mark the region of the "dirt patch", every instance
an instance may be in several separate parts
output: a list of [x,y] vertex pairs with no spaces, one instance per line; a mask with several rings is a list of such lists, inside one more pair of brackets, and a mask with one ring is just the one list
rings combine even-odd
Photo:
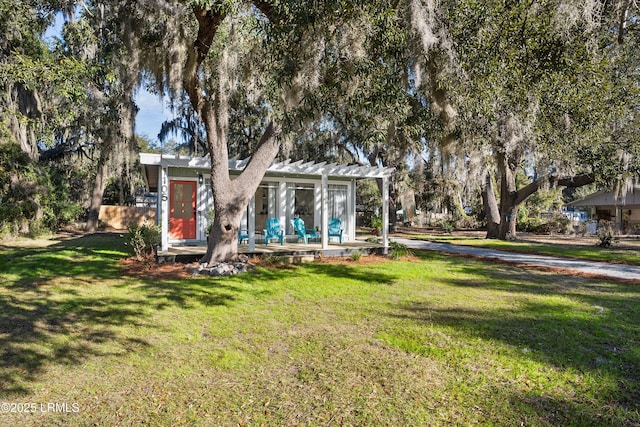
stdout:
[[140,261],[133,257],[120,260],[121,272],[124,276],[151,279],[184,279],[190,277],[190,273],[185,268],[185,264],[179,263],[169,263],[157,264],[154,260]]

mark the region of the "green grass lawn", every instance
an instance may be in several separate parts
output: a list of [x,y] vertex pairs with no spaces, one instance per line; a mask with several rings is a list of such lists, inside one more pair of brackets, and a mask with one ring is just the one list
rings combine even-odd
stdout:
[[[92,236],[57,242],[48,247],[0,246],[0,400],[16,411],[25,405],[37,404],[35,413],[0,412],[0,426],[189,425],[541,425],[640,425],[640,287],[529,271],[432,253],[418,253],[413,259],[379,262],[311,263],[287,269],[263,269],[232,278],[144,279],[121,276],[118,260],[126,253],[118,237]],[[70,412],[39,411],[50,403]]]
[[414,239],[448,243],[516,252],[533,253],[554,256],[558,256],[590,260],[622,263],[636,265],[640,265],[640,249],[624,248],[604,248],[600,247],[595,244],[591,245],[562,244],[542,243],[527,241],[504,241],[491,239],[467,237],[450,235],[411,235],[410,238]]

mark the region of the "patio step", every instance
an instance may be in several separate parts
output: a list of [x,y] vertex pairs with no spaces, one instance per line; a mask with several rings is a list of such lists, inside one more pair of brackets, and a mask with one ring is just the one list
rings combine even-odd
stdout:
[[316,257],[312,254],[307,254],[303,255],[293,255],[283,256],[279,258],[282,259],[285,264],[299,264],[309,262],[313,262],[315,258]]

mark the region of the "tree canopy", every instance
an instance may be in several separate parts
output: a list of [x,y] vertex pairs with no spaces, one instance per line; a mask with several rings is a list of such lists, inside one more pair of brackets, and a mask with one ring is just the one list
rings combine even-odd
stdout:
[[[112,0],[93,2],[1,1],[0,87],[2,91],[0,133],[3,143],[14,140],[33,161],[62,162],[66,155],[80,156],[91,177],[83,202],[94,221],[107,182],[117,177],[132,193],[136,140],[133,132],[137,110],[133,98],[142,83],[170,99],[177,119],[161,128],[161,139],[180,133],[190,151],[209,154],[216,214],[207,256],[208,261],[234,258],[240,216],[269,164],[278,156],[328,158],[396,167],[396,186],[437,183],[452,209],[463,216],[462,203],[482,190],[490,235],[505,238],[515,233],[514,219],[521,204],[539,189],[557,185],[579,186],[589,182],[621,187],[640,172],[638,109],[640,105],[638,9],[634,2],[594,0],[535,0],[530,2],[476,1],[369,0],[361,2],[325,1],[158,1],[128,2]],[[41,37],[57,12],[66,17],[61,39],[46,45]],[[232,155],[252,158],[239,178],[230,180],[226,160]]]

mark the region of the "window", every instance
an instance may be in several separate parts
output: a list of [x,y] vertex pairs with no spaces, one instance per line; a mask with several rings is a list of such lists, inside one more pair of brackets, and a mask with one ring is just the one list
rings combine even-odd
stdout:
[[277,183],[263,183],[258,188],[255,194],[255,228],[258,233],[265,229],[267,218],[276,217],[278,216],[276,200],[277,192]]
[[337,218],[341,220],[343,225],[343,228],[346,227],[347,221],[348,204],[347,203],[347,185],[328,185],[328,204],[329,206],[328,219]]
[[301,218],[305,222],[305,227],[310,228],[314,227],[315,213],[315,193],[313,184],[305,184],[287,183],[287,205],[286,226],[287,234],[296,234],[293,225],[293,219],[297,217]]

